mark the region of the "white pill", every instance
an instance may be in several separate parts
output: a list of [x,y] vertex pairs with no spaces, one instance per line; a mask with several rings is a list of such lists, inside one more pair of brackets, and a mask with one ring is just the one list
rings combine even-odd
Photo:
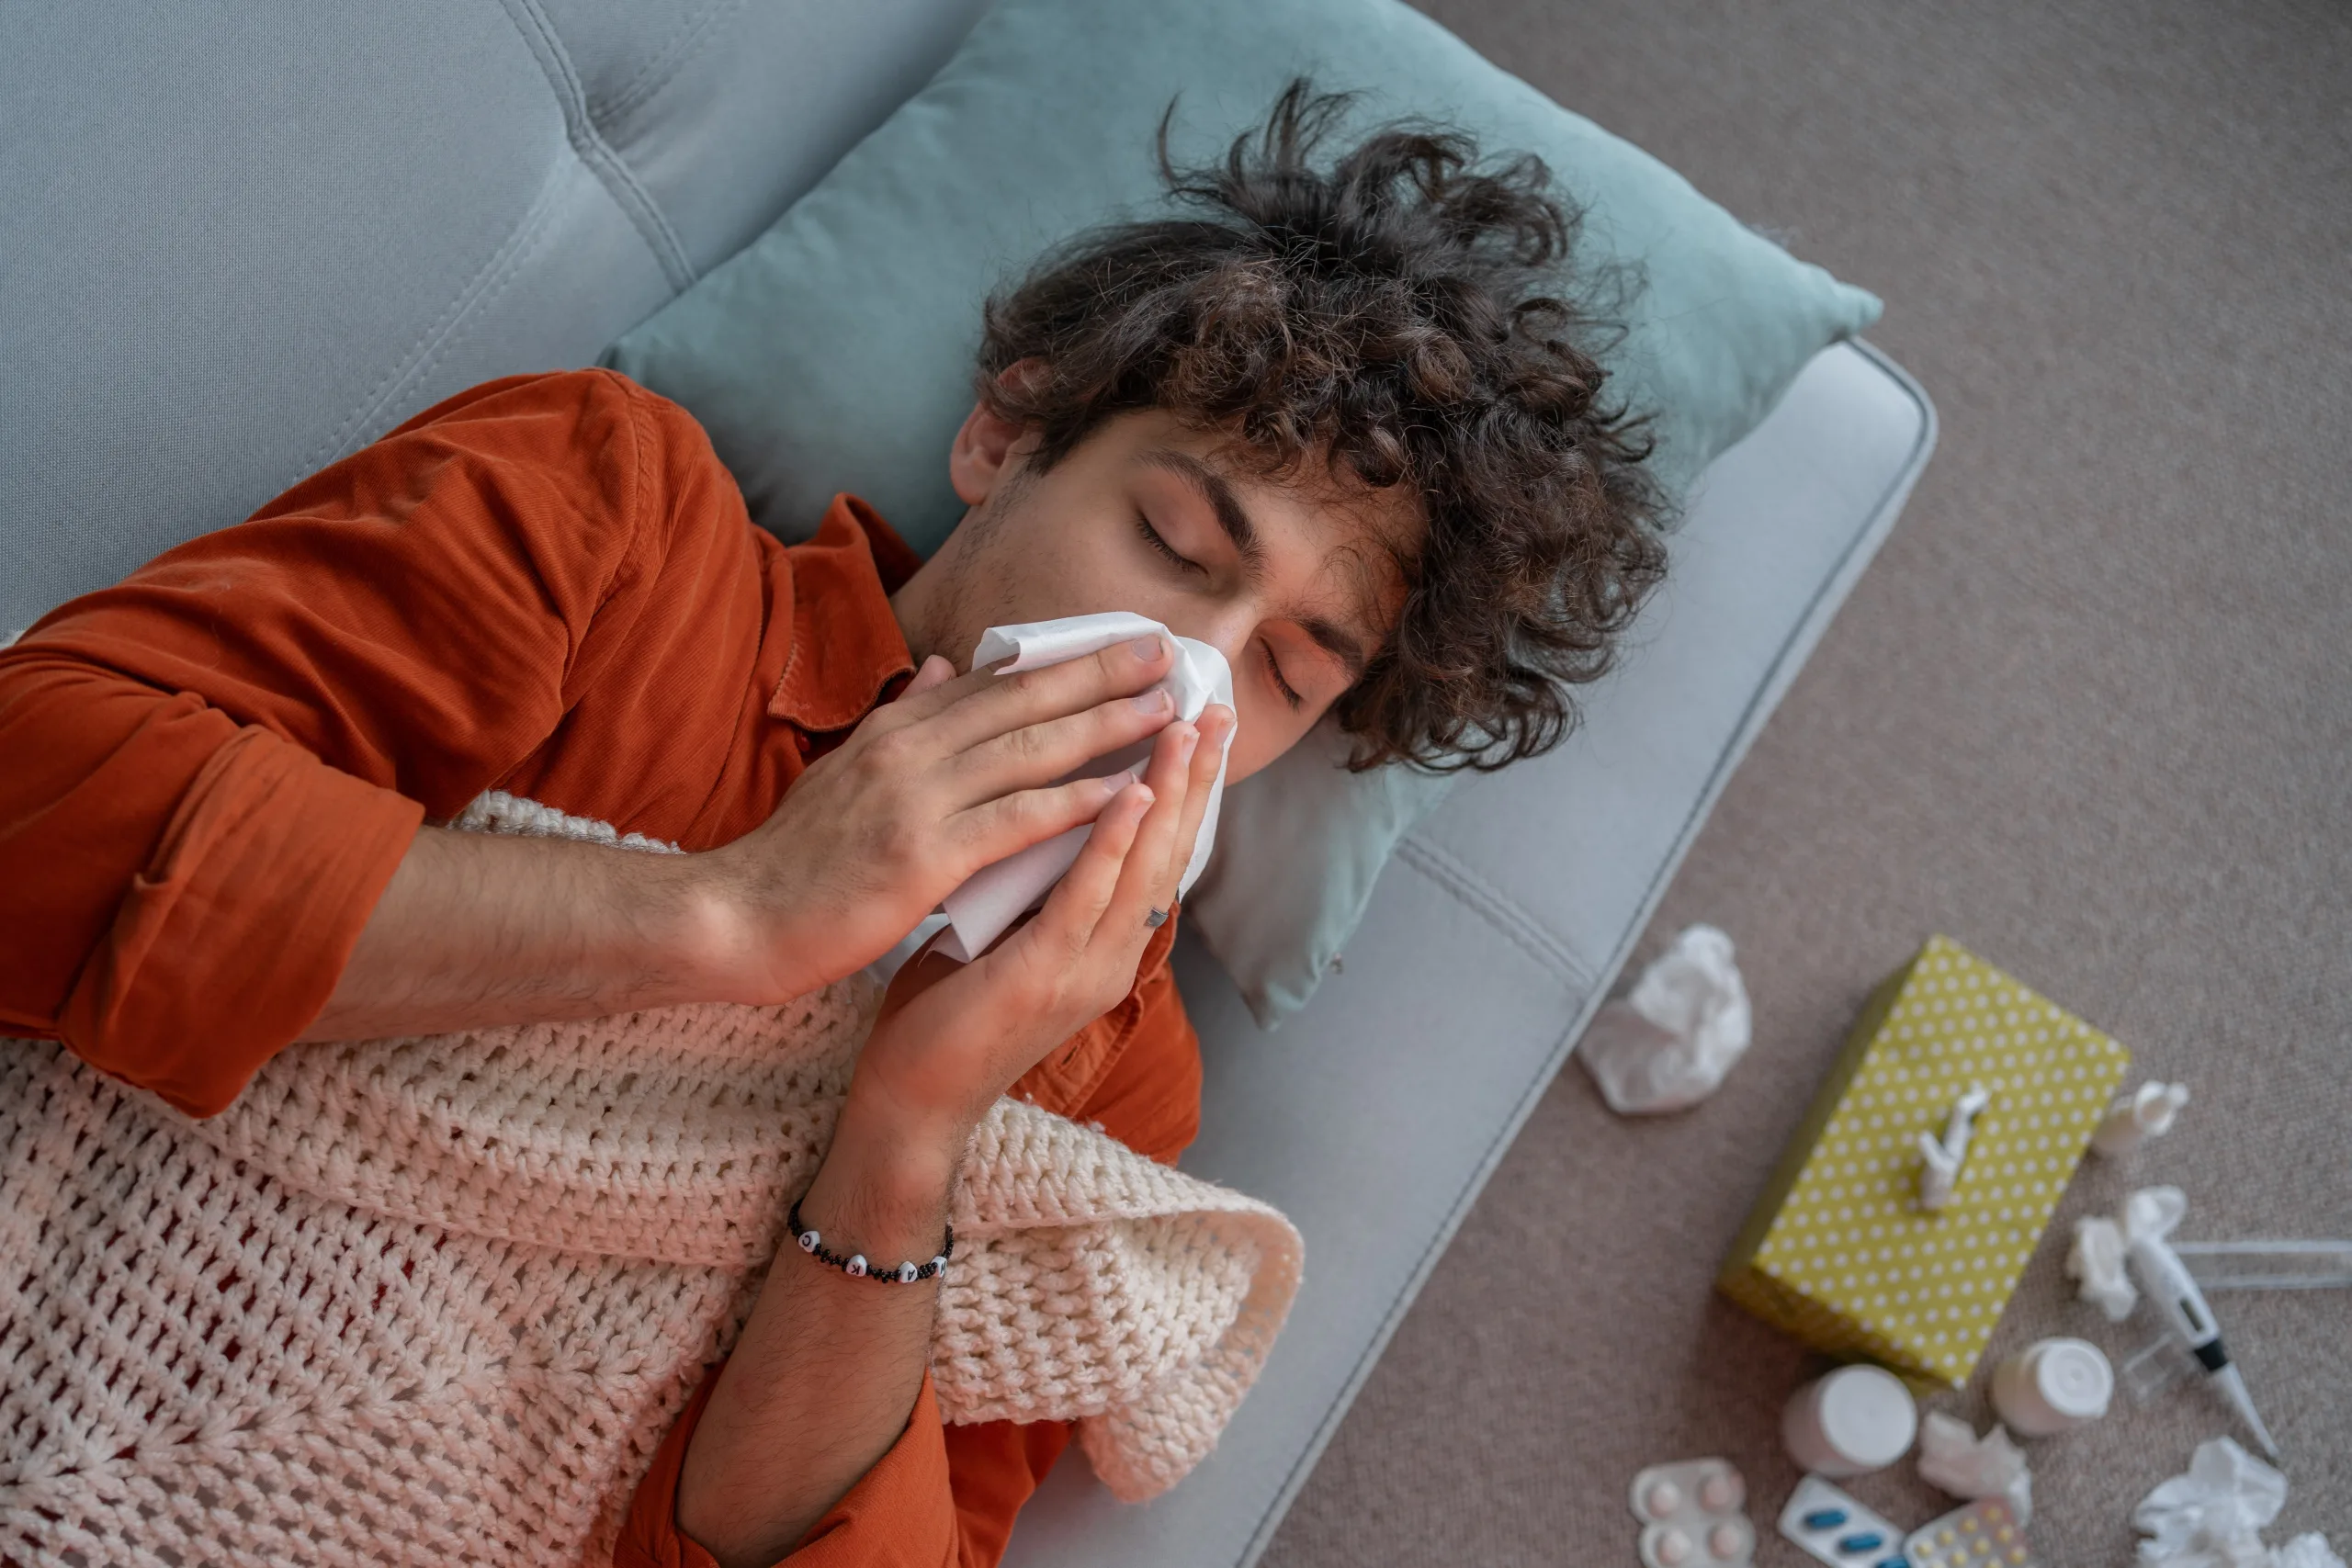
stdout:
[[1675,1513],[1679,1507],[1682,1500],[1679,1489],[1670,1482],[1661,1481],[1654,1483],[1646,1495],[1645,1505],[1652,1517],[1661,1519]]
[[1725,1512],[1736,1506],[1741,1501],[1744,1488],[1741,1479],[1736,1472],[1719,1472],[1709,1476],[1701,1485],[1699,1497],[1702,1506],[1710,1512]]
[[1733,1524],[1724,1523],[1716,1525],[1708,1537],[1711,1553],[1720,1561],[1737,1556],[1746,1543],[1744,1532]]
[[1665,1532],[1658,1538],[1656,1547],[1656,1554],[1659,1562],[1668,1568],[1674,1568],[1689,1560],[1693,1544],[1688,1536],[1679,1529],[1671,1529]]

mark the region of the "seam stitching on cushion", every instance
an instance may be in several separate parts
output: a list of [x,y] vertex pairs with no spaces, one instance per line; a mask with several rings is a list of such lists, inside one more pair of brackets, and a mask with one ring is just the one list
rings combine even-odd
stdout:
[[603,138],[587,109],[584,89],[558,34],[536,0],[501,0],[513,24],[538,62],[560,107],[568,142],[628,218],[653,255],[673,292],[682,292],[695,281],[697,274],[669,221],[627,164]]
[[495,296],[496,288],[543,229],[554,207],[560,179],[547,179],[522,220],[401,355],[389,366],[334,430],[300,462],[298,479],[355,450],[354,434],[367,429],[392,400],[438,357],[450,333],[483,299]]
[[711,0],[606,100],[588,99],[589,113],[602,124],[617,120],[642,105],[670,83],[689,61],[699,55],[716,35],[718,19],[742,8],[743,0]]
[[[555,209],[552,198],[537,213],[499,269],[485,279],[482,287],[417,361],[386,394],[386,400],[397,402],[405,393],[428,377],[456,345],[463,343],[481,320],[481,308],[492,303],[519,275],[525,262],[550,232],[545,218]],[[549,193],[560,188],[560,178],[548,181]]]
[[1446,889],[1538,963],[1555,968],[1577,983],[1589,983],[1590,976],[1576,955],[1516,903],[1445,852],[1417,836],[1410,836],[1399,841],[1395,853]]

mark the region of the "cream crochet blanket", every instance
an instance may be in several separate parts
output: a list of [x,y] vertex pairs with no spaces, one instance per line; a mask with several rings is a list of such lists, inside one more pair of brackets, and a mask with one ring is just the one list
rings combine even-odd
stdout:
[[[788,1203],[812,1176],[880,993],[864,976],[778,1008],[695,1006],[575,1023],[287,1051],[219,1118],[195,1122],[41,1042],[0,1044],[0,1562],[116,1564],[606,1562],[628,1499],[707,1363],[728,1351],[776,1248]],[[1302,1244],[1269,1206],[1158,1165],[1070,1121],[1007,1099],[978,1129],[953,1206],[958,1249],[942,1285],[931,1371],[949,1421],[1072,1419],[1095,1471],[1119,1497],[1139,1501],[1173,1485],[1204,1455],[1256,1377],[1297,1288]],[[508,802],[506,830],[576,830]]]

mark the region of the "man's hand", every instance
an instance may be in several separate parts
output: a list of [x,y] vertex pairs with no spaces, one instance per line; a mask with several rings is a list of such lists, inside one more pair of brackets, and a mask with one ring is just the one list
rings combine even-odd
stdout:
[[993,862],[1096,818],[1115,795],[1117,781],[1059,779],[1089,761],[1161,730],[1172,715],[1166,693],[1149,689],[1166,673],[1173,649],[1155,637],[1046,668],[1001,676],[984,670],[956,677],[947,660],[930,658],[900,699],[871,713],[839,749],[812,764],[762,828],[707,857],[715,892],[735,917],[723,927],[731,950],[718,960],[737,1001],[774,1001],[815,988],[877,959],[968,876]]
[[[860,1058],[828,1156],[802,1202],[802,1215],[837,1247],[859,1251],[884,1266],[925,1260],[938,1247],[957,1164],[977,1120],[1036,1059],[1127,995],[1150,933],[1149,912],[1171,907],[1233,723],[1229,710],[1212,706],[1198,726],[1172,723],[1161,732],[1142,784],[1126,785],[1099,816],[1088,843],[1038,912],[968,966],[927,953],[901,969]],[[880,1286],[839,1276],[797,1256],[787,1242],[704,1412],[683,1462],[675,1505],[679,1526],[728,1567],[770,1563],[786,1553],[899,1438],[921,1385],[928,1356],[936,1284]]]
[[1127,996],[1153,928],[1148,916],[1172,908],[1232,726],[1229,710],[1213,705],[1196,727],[1179,722],[1161,731],[1141,784],[1126,785],[1100,815],[1083,850],[1035,916],[1015,926],[978,960],[966,965],[927,952],[900,969],[859,1063],[852,1097],[886,1106],[899,1144],[918,1129],[935,1129],[960,1151],[962,1138],[1005,1090],[1043,1055]]
[[692,1001],[777,1002],[845,976],[882,954],[974,870],[1096,818],[1117,786],[1096,779],[1055,783],[1089,761],[1160,730],[1171,716],[1165,694],[1152,691],[1173,654],[1164,639],[1148,638],[1053,667],[1002,677],[984,671],[956,678],[946,660],[930,659],[899,700],[870,714],[842,747],[809,767],[763,827],[724,849],[686,856],[619,854],[591,845],[422,829],[373,911],[328,1003],[303,1039],[349,1039],[590,1016]]

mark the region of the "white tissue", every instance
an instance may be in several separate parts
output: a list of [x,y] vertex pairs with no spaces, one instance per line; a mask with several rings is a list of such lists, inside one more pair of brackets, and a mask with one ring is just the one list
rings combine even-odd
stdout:
[[[1230,670],[1221,653],[1208,644],[1172,635],[1162,624],[1128,612],[1113,612],[988,628],[972,653],[974,669],[1009,658],[1000,673],[1043,667],[1091,654],[1114,645],[1157,635],[1170,641],[1177,650],[1169,673],[1158,685],[1173,698],[1174,717],[1193,722],[1212,701],[1234,706]],[[933,949],[963,963],[981,954],[1021,914],[1038,904],[1073,863],[1093,828],[1090,823],[1023,850],[977,873],[942,901],[946,928]],[[1188,892],[1208,863],[1227,773],[1222,759],[1178,893]],[[1074,770],[1070,777],[1141,775],[1153,743],[1148,739]]]
[[1612,1110],[1625,1114],[1661,1113],[1692,1105],[1713,1091],[1751,1042],[1751,1006],[1726,933],[1702,923],[1681,931],[1666,953],[1649,965],[1625,998],[1603,1005],[1586,1032],[1577,1052]]
[[2277,1551],[2263,1545],[2258,1534],[2282,1509],[2287,1491],[2285,1477],[2229,1438],[2208,1440],[2196,1450],[2188,1472],[2158,1484],[2133,1511],[2132,1525],[2153,1539],[2139,1542],[2137,1561],[2146,1568],[2315,1568],[2333,1562],[2341,1567],[2324,1538],[2307,1534]]
[[1952,1107],[1940,1136],[1922,1131],[1915,1143],[1922,1159],[1917,1205],[1925,1212],[1939,1212],[1948,1204],[1954,1194],[1972,1139],[1974,1121],[1991,1102],[1991,1092],[1981,1086],[1972,1085]]
[[2125,1266],[2129,1247],[2137,1239],[2167,1237],[2186,1214],[2186,1194],[2176,1187],[2154,1187],[2136,1190],[2126,1199],[2116,1222],[2094,1216],[2077,1219],[2075,1239],[2065,1264],[2067,1275],[2077,1280],[2080,1299],[2098,1304],[2110,1321],[2121,1323],[2130,1315],[2138,1295]]
[[2106,1157],[2120,1157],[2132,1152],[2142,1144],[2168,1131],[2190,1096],[2187,1086],[2152,1080],[2115,1100],[2092,1136],[2091,1148]]
[[1918,1440],[1918,1472],[1923,1480],[1957,1498],[1973,1499],[1997,1496],[2008,1502],[2020,1526],[2030,1522],[2031,1511],[2031,1478],[2025,1454],[1997,1422],[1980,1439],[1967,1423],[1943,1413],[1929,1413],[1923,1419]]

